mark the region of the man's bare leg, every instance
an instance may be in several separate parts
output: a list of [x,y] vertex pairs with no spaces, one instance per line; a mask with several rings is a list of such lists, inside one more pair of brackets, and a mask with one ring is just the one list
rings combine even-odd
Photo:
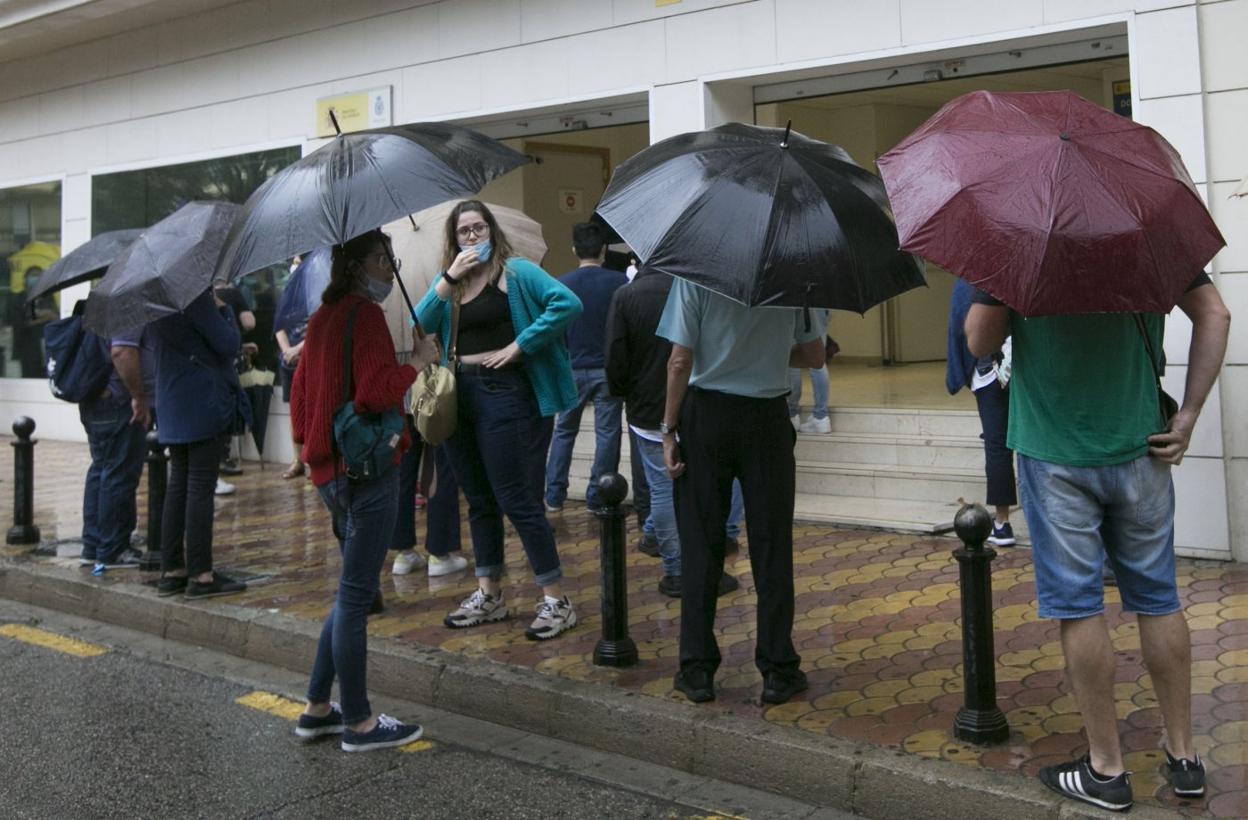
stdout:
[[1191,649],[1189,631],[1184,613],[1178,612],[1162,616],[1138,616],[1139,629],[1143,656],[1157,694],[1166,730],[1166,747],[1174,757],[1194,759],[1196,753],[1193,747],[1191,716]]
[[1061,639],[1066,662],[1066,673],[1081,713],[1089,741],[1091,766],[1097,774],[1107,776],[1116,776],[1124,771],[1120,748],[1113,691],[1116,664],[1103,614],[1086,618],[1061,620]]

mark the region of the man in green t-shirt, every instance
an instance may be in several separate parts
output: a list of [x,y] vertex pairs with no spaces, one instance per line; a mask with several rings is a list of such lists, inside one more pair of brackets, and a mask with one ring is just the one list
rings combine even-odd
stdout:
[[1177,303],[1193,324],[1183,405],[1171,419],[1163,421],[1155,378],[1160,367],[1164,317],[1158,315],[1096,314],[1023,318],[985,293],[976,293],[965,326],[968,345],[974,356],[997,350],[1007,334],[1013,337],[1013,371],[1007,445],[1017,453],[1020,496],[1031,535],[1040,618],[1059,619],[1067,672],[1088,733],[1089,753],[1082,759],[1042,769],[1040,780],[1060,794],[1121,812],[1132,805],[1132,790],[1120,750],[1114,700],[1115,659],[1103,613],[1102,567],[1107,559],[1118,581],[1123,610],[1137,613],[1142,650],[1163,713],[1168,772],[1176,794],[1189,798],[1205,794],[1205,769],[1193,746],[1190,711],[1190,637],[1177,592],[1174,555],[1174,493],[1169,468],[1181,462],[1200,412],[1221,367],[1231,316],[1208,277],[1201,273]]

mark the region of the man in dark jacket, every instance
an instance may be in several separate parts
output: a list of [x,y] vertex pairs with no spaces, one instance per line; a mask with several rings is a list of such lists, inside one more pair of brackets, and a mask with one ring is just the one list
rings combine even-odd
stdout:
[[[655,334],[672,286],[672,278],[668,275],[643,269],[631,283],[614,293],[607,318],[606,376],[611,395],[624,398],[633,449],[632,458],[641,462],[650,488],[650,518],[663,566],[663,576],[657,588],[670,597],[680,597],[682,592],[681,567],[681,545],[677,530],[671,478],[664,467],[661,425],[664,411],[668,360],[672,343]],[[719,591],[721,595],[739,588],[739,582],[727,572],[721,578]]]
[[580,223],[573,227],[573,249],[581,263],[576,270],[563,276],[560,281],[580,298],[584,312],[570,324],[567,332],[568,348],[578,393],[577,404],[556,419],[546,471],[545,505],[549,512],[558,512],[566,499],[572,451],[584,408],[592,402],[595,416],[595,451],[586,498],[590,510],[598,507],[597,482],[601,475],[617,471],[620,451],[620,401],[608,394],[604,370],[603,330],[612,295],[627,282],[625,274],[602,267],[606,254],[606,245],[601,227],[594,223]]

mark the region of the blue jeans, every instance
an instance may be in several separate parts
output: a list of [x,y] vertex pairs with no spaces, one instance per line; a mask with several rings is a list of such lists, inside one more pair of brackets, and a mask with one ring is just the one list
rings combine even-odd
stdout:
[[677,576],[681,574],[681,546],[677,529],[672,490],[672,480],[668,475],[665,468],[662,443],[650,441],[634,434],[632,441],[634,447],[633,454],[642,464],[650,491],[650,514],[646,522],[646,533],[654,536],[658,542],[664,575]]
[[[829,394],[829,379],[826,365],[819,368],[809,369],[813,396],[812,417],[819,419],[827,418],[829,414],[828,408]],[[802,391],[801,368],[789,368],[790,392],[788,398],[788,408],[790,417],[798,414]]]
[[[431,448],[421,440],[414,425],[414,419],[409,413],[406,418],[412,445],[403,455],[397,469],[399,476],[397,516],[392,538],[391,549],[398,551],[414,550],[417,546],[415,498],[422,457],[435,459],[438,493],[426,503],[426,530],[425,547],[429,554],[442,557],[460,549],[461,535],[458,496],[459,490],[441,447]],[[426,495],[430,488],[423,488]]]
[[129,546],[131,533],[137,524],[136,491],[142,475],[146,445],[144,428],[130,423],[131,409],[129,400],[110,396],[79,404],[80,419],[87,434],[91,459],[85,482],[83,504],[82,557],[104,562],[114,559]]
[[552,528],[546,518],[541,499],[542,469],[551,438],[552,419],[542,417],[528,377],[520,367],[491,371],[461,370],[457,373],[457,428],[445,445],[456,478],[468,502],[470,526],[477,576],[498,579],[504,569],[504,513],[515,527],[539,587],[551,584],[563,577]]
[[593,508],[599,507],[597,482],[603,474],[618,471],[620,451],[622,399],[610,396],[604,369],[578,369],[573,371],[578,392],[577,405],[557,417],[545,475],[545,500],[551,507],[561,507],[566,500],[573,446],[578,433],[584,408],[592,401],[594,408],[595,451],[586,496],[588,507]]
[[741,530],[741,523],[744,516],[744,504],[741,486],[739,479],[733,479],[732,494],[728,517],[725,528],[726,538],[737,539]]
[[1124,611],[1153,616],[1167,615],[1182,609],[1177,595],[1174,544],[1174,494],[1169,465],[1146,455],[1122,464],[1088,467],[1057,465],[1018,454],[1018,475],[1023,509],[1031,537],[1040,618],[1079,619],[1103,613],[1103,566],[1107,560],[1116,577]]
[[392,469],[385,477],[365,482],[352,482],[343,475],[317,489],[331,514],[333,530],[339,542],[342,555],[342,567],[335,605],[323,624],[307,693],[309,702],[322,703],[329,701],[334,678],[338,678],[344,722],[349,725],[367,720],[372,714],[366,691],[367,615],[379,587],[379,578],[393,530],[398,502],[398,472]]
[[[647,483],[651,480],[652,467],[648,462],[654,458],[653,453],[640,454],[640,450],[648,444],[658,448],[656,467],[668,483],[666,490],[669,511],[674,517],[674,512],[670,509],[672,497],[671,480],[667,475],[663,458],[661,443],[650,442],[630,432],[634,457],[643,467]],[[660,555],[664,557],[664,574],[679,575],[679,542],[678,537],[674,548],[675,566],[669,565],[664,551],[662,538],[657,534],[661,526],[656,521],[653,496],[648,496],[649,513],[641,527],[644,537],[657,539],[660,544]],[[741,525],[744,515],[744,505],[741,487],[739,480],[734,479],[732,486],[732,494],[728,517],[725,527],[725,537],[731,539],[737,539],[741,531]],[[676,526],[673,517],[672,526]]]

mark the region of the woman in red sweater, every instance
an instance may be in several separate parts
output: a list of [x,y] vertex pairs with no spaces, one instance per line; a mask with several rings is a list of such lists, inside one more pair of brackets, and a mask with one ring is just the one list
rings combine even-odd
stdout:
[[[392,289],[395,271],[391,268],[388,237],[380,231],[372,231],[333,248],[330,283],[322,297],[323,306],[311,317],[292,387],[291,415],[294,441],[302,445],[302,460],[309,465],[311,477],[332,516],[333,529],[342,550],[342,569],[335,606],[324,623],[307,693],[308,703],[295,732],[304,739],[341,733],[344,751],[363,751],[404,745],[420,738],[422,727],[372,713],[366,693],[366,617],[379,588],[379,577],[392,536],[398,501],[398,471],[370,480],[349,479],[332,446],[332,417],[344,399],[344,343],[349,316],[355,314],[352,332],[352,397],[357,413],[379,413],[400,409],[404,394],[415,380],[419,369],[439,356],[432,338],[413,340],[413,365],[399,365],[380,303]],[[334,677],[338,677],[342,707],[329,700]],[[406,435],[393,459],[396,466],[409,444]]]

